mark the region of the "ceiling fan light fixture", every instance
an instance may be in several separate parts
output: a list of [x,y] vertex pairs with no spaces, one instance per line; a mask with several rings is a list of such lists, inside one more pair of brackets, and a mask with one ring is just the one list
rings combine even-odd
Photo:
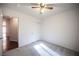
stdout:
[[41,3],[40,2],[39,7],[31,7],[34,8],[40,8],[40,14],[45,13],[43,12],[47,9],[52,10],[53,8],[54,7],[50,7],[43,3]]
[[40,3],[40,14],[44,13],[45,9],[45,4],[44,3]]
[[45,9],[43,7],[40,11],[40,14],[44,13]]

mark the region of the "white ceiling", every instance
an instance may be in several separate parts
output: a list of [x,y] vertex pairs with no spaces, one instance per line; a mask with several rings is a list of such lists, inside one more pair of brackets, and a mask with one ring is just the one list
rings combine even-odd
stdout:
[[61,12],[68,10],[72,8],[78,7],[79,4],[71,4],[67,3],[63,4],[65,3],[61,4],[47,4],[47,6],[51,6],[55,9],[51,10],[47,10],[42,14],[41,15],[39,9],[33,9],[30,7],[34,6],[38,6],[38,4],[36,3],[17,3],[19,4],[16,3],[12,4],[14,3],[10,4],[12,3],[6,4],[8,3],[4,4],[1,4],[4,6],[10,8],[14,10],[21,11],[19,12],[25,13],[32,16],[39,18],[43,18],[50,17],[52,15],[54,15]]

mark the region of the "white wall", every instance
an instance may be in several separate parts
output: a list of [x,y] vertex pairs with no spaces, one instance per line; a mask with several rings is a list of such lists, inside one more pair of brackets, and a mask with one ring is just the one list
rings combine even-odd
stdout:
[[[21,20],[19,20],[19,38],[20,42],[19,40],[20,44],[21,44],[26,45],[24,44],[28,44],[35,41],[39,40],[40,36],[39,38],[40,32],[39,34],[40,30],[40,26],[39,28],[40,24],[39,25],[38,20],[32,17],[28,16],[24,16],[19,19],[23,19]],[[23,39],[24,39],[24,40],[23,41]],[[20,45],[20,46],[21,46],[22,45]]]
[[55,44],[68,48],[76,51],[79,51],[79,44],[78,31],[77,32],[78,28],[78,20],[77,15],[78,17],[77,12],[78,14],[77,9],[71,9],[66,11],[65,11],[55,15],[53,15],[50,17],[49,17],[43,21],[42,26],[42,30],[41,28],[42,32],[42,39]]
[[39,40],[39,26],[41,25],[38,24],[39,20],[27,14],[22,13],[18,11],[10,9],[11,8],[4,8],[4,15],[15,17],[18,17],[19,21],[19,47],[23,46],[27,44],[29,44],[35,41]]

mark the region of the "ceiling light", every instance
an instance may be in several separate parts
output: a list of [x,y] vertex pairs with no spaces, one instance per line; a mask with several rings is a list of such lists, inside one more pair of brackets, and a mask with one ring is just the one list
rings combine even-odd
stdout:
[[31,7],[34,8],[40,8],[40,14],[44,13],[45,9],[53,10],[52,9],[54,8],[52,7],[46,6],[46,4],[42,3],[40,3],[38,7]]

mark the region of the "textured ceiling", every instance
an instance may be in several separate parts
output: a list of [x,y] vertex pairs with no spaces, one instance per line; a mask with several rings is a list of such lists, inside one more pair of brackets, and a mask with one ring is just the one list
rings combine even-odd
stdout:
[[70,9],[78,7],[79,4],[69,4],[67,3],[63,4],[65,3],[61,4],[47,4],[47,6],[51,6],[55,9],[51,10],[44,10],[46,11],[42,14],[41,15],[39,9],[33,9],[30,7],[35,6],[39,6],[39,4],[35,3],[17,3],[19,4],[15,3],[14,4],[12,3],[8,3],[10,4],[5,3],[7,4],[1,4],[4,6],[8,8],[10,8],[14,10],[21,11],[19,12],[25,13],[32,16],[39,18],[44,18],[49,17],[56,14]]

